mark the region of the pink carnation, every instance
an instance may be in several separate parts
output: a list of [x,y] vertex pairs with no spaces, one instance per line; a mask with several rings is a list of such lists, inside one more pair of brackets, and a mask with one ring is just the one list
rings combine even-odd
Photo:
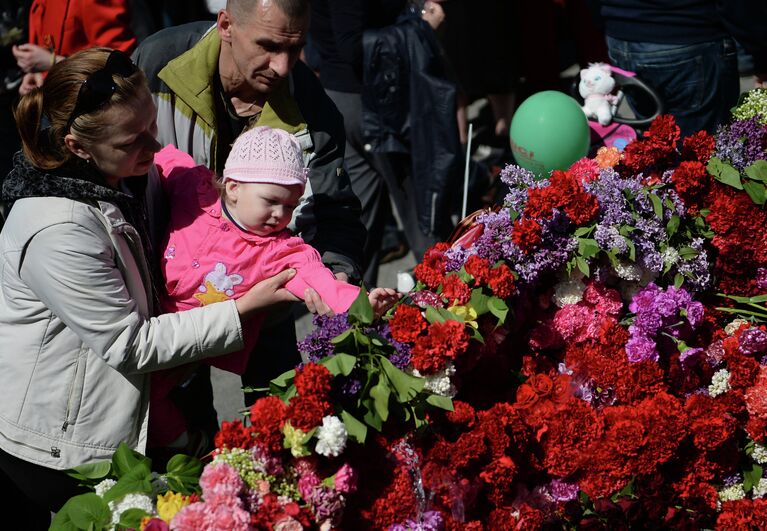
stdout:
[[575,340],[579,342],[587,338],[588,334],[587,328],[595,318],[593,309],[580,304],[570,304],[565,306],[556,313],[553,322],[555,329],[565,341]]
[[337,472],[334,480],[335,488],[338,492],[345,493],[350,493],[355,491],[357,486],[357,474],[353,468],[347,464],[344,464]]
[[619,315],[623,308],[623,303],[619,292],[613,289],[609,288],[598,282],[590,282],[587,286],[583,294],[583,300],[589,304],[596,307],[596,311],[601,314],[606,314],[615,316]]
[[235,469],[226,463],[211,463],[205,467],[200,478],[200,484],[203,494],[203,498],[207,500],[213,497],[236,497],[240,494],[244,487],[244,483]]
[[312,492],[315,486],[319,486],[321,482],[319,477],[313,471],[300,477],[298,481],[298,488],[299,492],[304,499],[308,499]]
[[202,502],[196,502],[181,508],[176,514],[171,521],[171,529],[174,531],[198,531],[205,528],[205,521],[209,508]]
[[238,507],[232,507],[225,505],[218,505],[213,509],[206,512],[205,531],[248,531],[250,528],[250,516],[248,512]]

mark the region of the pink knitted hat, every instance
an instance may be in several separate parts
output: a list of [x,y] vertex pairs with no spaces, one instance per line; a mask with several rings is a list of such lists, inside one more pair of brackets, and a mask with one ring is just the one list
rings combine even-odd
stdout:
[[258,126],[241,134],[235,141],[225,164],[223,172],[223,180],[232,180],[240,182],[261,183],[270,183],[284,185],[293,185],[298,184],[305,187],[307,171],[304,165],[302,150],[298,142],[294,136],[284,130],[263,126]]

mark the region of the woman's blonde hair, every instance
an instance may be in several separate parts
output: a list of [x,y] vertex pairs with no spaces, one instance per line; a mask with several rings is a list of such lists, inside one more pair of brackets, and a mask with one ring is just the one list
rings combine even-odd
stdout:
[[42,86],[22,97],[14,112],[25,156],[36,167],[46,170],[57,169],[76,157],[65,145],[64,138],[70,131],[85,142],[94,143],[103,137],[103,129],[106,124],[104,117],[105,112],[114,105],[124,104],[138,97],[143,89],[149,90],[145,75],[138,69],[128,77],[112,76],[117,88],[106,104],[95,110],[76,117],[68,127],[82,85],[90,76],[104,67],[112,50],[108,48],[90,48],[76,53],[53,66],[49,72]]

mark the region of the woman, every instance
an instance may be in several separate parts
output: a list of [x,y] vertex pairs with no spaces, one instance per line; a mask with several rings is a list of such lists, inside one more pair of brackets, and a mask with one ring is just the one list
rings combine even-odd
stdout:
[[155,108],[144,76],[122,52],[99,48],[79,52],[51,69],[45,84],[22,98],[15,114],[24,147],[3,187],[4,200],[14,203],[0,238],[0,390],[0,469],[18,496],[30,505],[20,514],[47,516],[77,492],[77,485],[60,470],[110,457],[121,441],[142,452],[146,446],[149,372],[242,349],[241,321],[275,303],[298,300],[281,286],[295,274],[290,269],[260,283],[238,299],[184,312],[154,317],[155,297],[145,213],[140,186],[154,170],[153,155],[160,147],[156,141]]

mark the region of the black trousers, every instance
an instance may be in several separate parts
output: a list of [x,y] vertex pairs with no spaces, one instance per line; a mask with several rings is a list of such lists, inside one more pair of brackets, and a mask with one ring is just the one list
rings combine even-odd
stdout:
[[3,494],[0,498],[0,510],[4,514],[16,514],[23,522],[23,528],[33,531],[49,529],[51,520],[51,513],[59,511],[69,498],[90,491],[86,488],[79,486],[77,480],[68,476],[65,472],[44,467],[18,458],[0,450],[0,479]]

